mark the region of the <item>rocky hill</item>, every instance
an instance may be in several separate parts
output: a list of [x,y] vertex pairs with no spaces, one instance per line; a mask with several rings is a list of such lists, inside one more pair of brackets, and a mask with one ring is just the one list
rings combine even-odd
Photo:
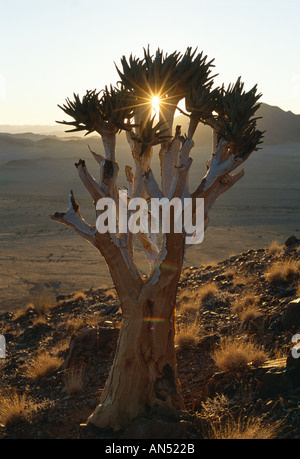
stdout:
[[53,438],[124,438],[186,438],[190,439],[211,438],[300,438],[300,360],[297,356],[296,336],[300,331],[300,240],[291,236],[282,247],[274,244],[267,249],[252,250],[232,257],[216,265],[185,268],[179,285],[176,321],[177,333],[176,338],[178,370],[186,411],[180,415],[158,410],[136,420],[124,431],[116,433],[90,430],[84,424],[98,403],[112,362],[122,317],[114,290],[94,289],[58,298],[50,306],[44,298],[22,307],[15,313],[5,313],[0,316],[0,333],[6,337],[6,358],[0,360],[1,377],[0,388],[0,438]]

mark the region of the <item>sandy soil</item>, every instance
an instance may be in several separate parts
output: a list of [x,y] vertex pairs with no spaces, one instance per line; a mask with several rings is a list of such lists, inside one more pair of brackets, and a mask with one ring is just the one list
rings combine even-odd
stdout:
[[[66,209],[68,191],[74,189],[83,217],[93,225],[95,218],[93,206],[86,191],[80,181],[73,165],[81,150],[75,151],[66,150],[58,163],[58,152],[51,156],[50,147],[44,151],[39,146],[39,150],[28,153],[26,149],[17,155],[31,153],[33,162],[19,162],[0,167],[0,311],[4,311],[19,308],[30,301],[37,292],[43,291],[53,296],[95,287],[108,286],[112,284],[107,267],[96,250],[72,231],[50,220],[49,214]],[[187,265],[199,266],[220,261],[251,248],[256,249],[265,247],[275,240],[282,244],[292,233],[300,239],[299,167],[300,163],[299,144],[285,144],[287,145],[265,146],[263,150],[252,155],[245,166],[246,175],[234,188],[220,198],[214,206],[210,215],[210,223],[203,243],[189,250],[186,257]],[[205,161],[195,148],[193,171],[191,175],[192,188],[199,181]],[[137,260],[140,269],[147,270],[145,257],[138,253]],[[50,159],[42,161],[35,160],[42,151]],[[93,163],[89,155],[88,167]],[[207,154],[207,148],[202,148],[203,152]]]
[[[46,199],[38,199],[34,202],[31,198],[23,199],[21,205],[18,198],[8,198],[1,200],[2,212],[2,230],[0,234],[0,311],[14,310],[25,306],[36,294],[43,292],[53,297],[94,287],[112,286],[109,270],[100,254],[89,244],[83,240],[71,230],[54,223],[47,217],[50,209],[57,209],[56,204]],[[236,208],[236,216],[229,225],[229,210],[218,208],[212,214],[211,223],[205,235],[204,242],[189,249],[186,256],[186,266],[201,266],[221,261],[233,255],[250,249],[267,247],[272,241],[276,240],[282,243],[292,234],[300,236],[295,220],[281,215],[274,224],[257,224],[263,216],[258,214],[254,217],[247,209]],[[143,253],[137,250],[136,257],[138,268],[144,273],[148,273],[148,265]],[[269,215],[264,216],[265,221]]]

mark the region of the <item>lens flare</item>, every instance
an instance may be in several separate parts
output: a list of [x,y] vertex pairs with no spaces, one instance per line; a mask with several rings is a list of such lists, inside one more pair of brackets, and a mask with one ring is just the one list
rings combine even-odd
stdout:
[[152,116],[154,116],[155,115],[158,119],[159,111],[160,100],[159,96],[154,96],[152,99]]

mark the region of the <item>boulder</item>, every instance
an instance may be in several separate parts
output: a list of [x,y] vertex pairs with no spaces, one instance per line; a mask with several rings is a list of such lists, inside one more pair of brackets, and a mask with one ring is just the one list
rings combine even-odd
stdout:
[[83,353],[90,352],[96,352],[98,348],[98,334],[96,328],[86,328],[82,329],[78,335],[72,335],[70,342],[69,349],[69,353],[64,363],[64,368],[69,368],[73,364],[78,362],[82,356]]
[[300,326],[300,298],[297,299],[290,302],[289,302],[282,316],[282,323],[285,330],[290,330],[294,328],[296,328]]
[[187,437],[187,430],[188,424],[186,421],[174,422],[169,422],[163,419],[153,417],[153,419],[139,417],[130,424],[124,431],[120,437],[122,439],[175,439],[173,440],[186,439]]
[[295,236],[294,235],[290,236],[285,242],[285,246],[287,247],[290,247],[300,243],[300,240]]
[[263,400],[273,398],[283,394],[289,392],[291,388],[291,384],[287,376],[285,369],[270,369],[264,376],[261,382],[258,392],[257,396]]

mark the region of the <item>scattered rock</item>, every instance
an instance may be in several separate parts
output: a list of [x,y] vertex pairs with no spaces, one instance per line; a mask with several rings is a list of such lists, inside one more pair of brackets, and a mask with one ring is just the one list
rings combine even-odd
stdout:
[[117,312],[118,312],[119,309],[119,305],[111,305],[107,307],[106,308],[103,312],[102,315],[106,315],[113,314]]
[[[286,241],[286,249],[271,255],[267,249],[251,250],[214,265],[199,268],[193,267],[184,271],[179,284],[179,294],[187,295],[206,283],[215,282],[219,292],[211,303],[199,304],[199,308],[191,313],[184,312],[178,305],[176,320],[177,327],[199,324],[199,343],[177,351],[177,369],[186,410],[185,415],[167,409],[157,408],[143,417],[135,420],[124,432],[118,432],[93,430],[83,425],[98,404],[112,364],[118,338],[121,315],[115,295],[109,296],[106,289],[89,289],[79,301],[72,294],[59,296],[56,304],[44,317],[42,322],[35,322],[38,318],[35,310],[29,308],[22,314],[7,313],[0,315],[0,333],[5,334],[7,349],[7,358],[1,360],[1,386],[29,395],[38,406],[48,400],[49,404],[35,414],[29,422],[16,422],[12,429],[0,424],[0,438],[121,438],[177,439],[190,438],[201,438],[202,430],[197,423],[201,414],[204,427],[210,423],[210,417],[203,412],[203,403],[212,403],[211,415],[224,422],[232,415],[252,416],[253,412],[267,421],[280,420],[285,426],[284,431],[278,433],[277,438],[300,438],[300,417],[299,410],[300,388],[300,360],[291,356],[292,335],[300,332],[300,301],[296,292],[300,277],[300,273],[280,284],[272,285],[265,278],[266,269],[274,262],[283,263],[288,260],[300,261],[300,252],[295,249],[300,241],[293,237]],[[250,365],[244,372],[219,372],[211,353],[228,336],[254,341],[270,355],[270,362],[257,368]],[[41,382],[31,381],[21,371],[28,361],[33,361],[38,349],[64,359],[64,365]],[[233,313],[232,304],[247,295],[255,297],[260,315],[245,322],[238,313]],[[65,380],[73,366],[79,367],[83,362],[85,388],[73,393],[66,393]],[[66,325],[77,318],[76,325],[87,324],[71,336],[72,328]],[[57,344],[68,338],[70,343],[68,349],[57,351]],[[279,351],[288,357],[277,363],[273,360]],[[191,422],[190,413],[194,415]]]

